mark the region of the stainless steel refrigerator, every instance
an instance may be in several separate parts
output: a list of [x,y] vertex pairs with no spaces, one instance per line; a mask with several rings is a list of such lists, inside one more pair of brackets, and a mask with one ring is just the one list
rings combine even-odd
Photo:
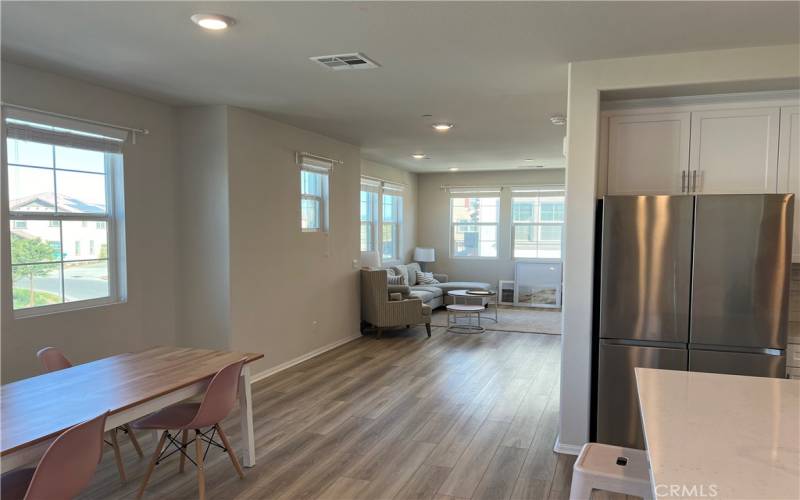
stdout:
[[634,366],[784,378],[791,252],[793,194],[746,195],[608,196],[603,199],[599,264],[599,313],[597,321],[595,419],[597,441],[630,447],[644,448],[634,377]]

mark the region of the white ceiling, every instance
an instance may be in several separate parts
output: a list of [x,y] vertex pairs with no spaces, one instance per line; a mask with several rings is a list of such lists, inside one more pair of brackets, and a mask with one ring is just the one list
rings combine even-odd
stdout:
[[[566,112],[567,61],[698,50],[793,43],[800,41],[799,2],[620,2],[616,3],[383,2],[323,3],[301,2],[2,2],[2,56],[8,60],[54,70],[178,104],[223,103],[256,109],[285,122],[360,145],[366,158],[416,171],[509,169],[524,165],[564,166],[560,147],[565,128],[551,125],[549,116]],[[311,62],[308,57],[361,51],[383,66],[373,70],[334,72]],[[210,34],[189,22],[191,13],[219,12],[239,20],[228,32]],[[436,133],[429,127],[433,120],[454,121],[457,127],[447,134]],[[431,160],[411,160],[414,152],[430,154]]]

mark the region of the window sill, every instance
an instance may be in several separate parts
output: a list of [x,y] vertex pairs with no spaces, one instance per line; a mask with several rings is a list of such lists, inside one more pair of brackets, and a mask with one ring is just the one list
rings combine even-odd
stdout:
[[44,306],[21,309],[13,311],[13,315],[14,319],[25,319],[76,311],[93,308],[122,304],[127,301],[123,299],[111,298],[104,298],[100,299],[94,299]]
[[462,260],[482,260],[486,261],[499,260],[499,257],[490,257],[468,256],[455,256],[451,255],[450,257],[451,259]]
[[515,261],[529,262],[550,263],[562,263],[563,259],[559,258],[547,258],[525,257],[513,257],[512,260]]

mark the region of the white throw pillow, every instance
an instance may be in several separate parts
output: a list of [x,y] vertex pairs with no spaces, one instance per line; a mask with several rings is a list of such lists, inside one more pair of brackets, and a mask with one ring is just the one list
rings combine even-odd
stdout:
[[421,285],[436,284],[441,283],[436,279],[434,278],[432,272],[424,272],[416,271],[417,283]]

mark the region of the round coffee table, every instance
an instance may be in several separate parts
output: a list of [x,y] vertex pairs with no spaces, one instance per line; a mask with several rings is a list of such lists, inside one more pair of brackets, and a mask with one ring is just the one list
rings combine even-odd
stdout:
[[494,317],[486,315],[482,315],[482,319],[491,320],[498,324],[498,297],[497,292],[489,290],[485,291],[486,293],[475,294],[466,289],[451,290],[447,294],[453,298],[455,304],[470,304],[470,299],[474,300],[472,305],[478,305],[474,303],[475,299],[480,299],[480,305],[485,308],[490,305],[494,305]]
[[[456,304],[451,304],[446,306],[447,312],[447,322],[448,326],[447,330],[456,333],[482,333],[486,330],[480,325],[481,317],[481,313],[484,309],[484,306],[480,305]],[[459,315],[467,320],[467,323],[458,323]],[[473,318],[477,319],[477,325],[472,323]],[[453,318],[451,323],[451,314]]]

